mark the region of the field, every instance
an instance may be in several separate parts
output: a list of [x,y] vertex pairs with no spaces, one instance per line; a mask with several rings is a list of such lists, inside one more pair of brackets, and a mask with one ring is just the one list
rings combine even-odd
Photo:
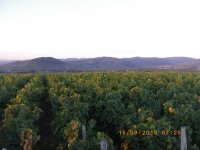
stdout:
[[[200,73],[160,72],[98,72],[94,73],[43,74],[24,74],[0,75],[0,150],[3,146],[9,150],[46,150],[96,150],[100,149],[100,144],[101,139],[106,139],[108,143],[108,150],[128,150],[160,150],[164,149],[169,150],[176,150],[180,149],[181,141],[181,127],[186,126],[187,144],[189,150],[196,150],[200,148]],[[86,128],[86,138],[82,138],[82,127],[84,124]]]

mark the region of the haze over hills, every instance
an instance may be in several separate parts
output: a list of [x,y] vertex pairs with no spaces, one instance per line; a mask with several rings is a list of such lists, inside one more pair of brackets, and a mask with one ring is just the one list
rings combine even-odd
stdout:
[[200,71],[200,59],[195,59],[197,60],[194,60],[190,62],[186,63],[182,63],[175,66],[174,69],[175,70],[183,70],[194,71],[192,70]]
[[126,63],[127,66],[136,68],[140,69],[141,68],[149,68],[166,67],[171,67],[179,64],[192,62],[197,59],[185,57],[174,57],[160,58],[154,57],[150,58],[138,57],[135,57],[131,58],[127,58],[122,60]]
[[0,72],[36,72],[40,71],[49,72],[59,72],[82,71],[103,71],[126,70],[192,70],[196,71],[200,70],[200,60],[198,59],[191,58],[187,57],[177,57],[159,58],[155,57],[149,58],[140,57],[126,58],[120,58],[122,59],[112,57],[108,57],[86,58],[81,59],[77,58],[59,59],[54,58],[50,57],[41,57],[33,59],[22,61],[17,61],[5,64],[0,64]]
[[16,62],[13,60],[0,60],[0,65],[7,64],[12,62]]
[[56,71],[65,70],[65,63],[62,61],[54,58],[48,57],[42,57],[33,59],[29,60],[21,61],[16,61],[11,63],[5,64],[0,66],[0,71],[5,72],[27,72],[44,71]]

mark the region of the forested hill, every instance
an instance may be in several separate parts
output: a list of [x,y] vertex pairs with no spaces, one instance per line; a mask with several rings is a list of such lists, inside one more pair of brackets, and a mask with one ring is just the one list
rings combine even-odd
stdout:
[[39,57],[41,58],[37,58],[30,60],[20,61],[16,61],[14,62],[2,65],[0,65],[0,71],[5,72],[26,72],[43,71],[56,71],[65,70],[65,63],[62,61],[54,58],[48,57]]
[[196,70],[200,70],[200,60],[192,58],[186,57],[178,57],[158,58],[154,57],[150,58],[137,57],[129,58],[124,58],[118,59],[120,58],[106,57],[102,57],[83,59],[72,58],[66,59],[62,59],[62,60],[50,57],[40,57],[34,59],[22,61],[17,61],[5,64],[0,64],[0,72],[35,72],[40,71],[53,72],[57,72],[80,71],[96,71],[129,70]]
[[13,60],[14,61],[10,60],[0,60],[0,65],[7,64],[12,62],[16,62]]

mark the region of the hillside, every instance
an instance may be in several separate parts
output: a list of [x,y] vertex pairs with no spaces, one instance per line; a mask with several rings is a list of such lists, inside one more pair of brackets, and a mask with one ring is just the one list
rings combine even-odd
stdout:
[[18,61],[3,65],[0,66],[0,70],[4,71],[13,72],[27,72],[44,71],[56,71],[65,70],[65,64],[64,62],[54,58],[50,57],[42,57],[33,59],[29,60],[23,61]]
[[176,57],[160,58],[153,57],[151,58],[138,57],[134,57],[132,58],[128,58],[122,59],[124,64],[125,65],[132,68],[143,69],[147,69],[149,68],[156,69],[157,67],[161,69],[163,66],[163,68],[168,67],[170,68],[174,66],[179,64],[191,62],[195,60],[196,59],[184,57]]
[[0,60],[0,65],[8,64],[9,63],[13,62],[15,61],[9,60]]
[[175,66],[174,69],[177,70],[186,70],[190,71],[191,70],[200,71],[200,60],[194,60],[192,61],[187,63],[183,63]]
[[123,65],[123,60],[117,58],[109,57],[96,57],[98,58],[84,59],[77,61],[78,60],[74,61],[68,61],[67,60],[66,65],[69,66],[75,70],[120,70],[131,69],[131,68],[127,66],[124,63]]
[[22,61],[16,61],[11,63],[0,65],[0,72],[36,72],[41,71],[50,72],[54,72],[77,71],[105,71],[128,70],[192,70],[197,71],[195,70],[200,70],[200,60],[192,58],[182,57],[178,57],[158,58],[154,57],[150,58],[139,57],[127,58],[123,58],[103,57],[78,59],[74,58],[64,59],[61,60],[50,57],[40,57],[34,59]]

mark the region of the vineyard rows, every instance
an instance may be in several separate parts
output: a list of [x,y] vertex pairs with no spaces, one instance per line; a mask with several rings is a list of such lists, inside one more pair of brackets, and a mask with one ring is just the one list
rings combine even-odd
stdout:
[[[0,149],[4,147],[10,150],[46,150],[99,150],[100,144],[99,143],[102,138],[108,140],[108,150],[159,150],[163,149],[170,150],[180,150],[180,128],[186,125],[187,140],[188,150],[198,150],[200,147],[200,73],[191,73],[161,72],[157,73],[153,72],[98,72],[96,73],[82,73],[60,74],[30,74],[0,75]],[[82,125],[86,125],[86,140],[82,136]]]

